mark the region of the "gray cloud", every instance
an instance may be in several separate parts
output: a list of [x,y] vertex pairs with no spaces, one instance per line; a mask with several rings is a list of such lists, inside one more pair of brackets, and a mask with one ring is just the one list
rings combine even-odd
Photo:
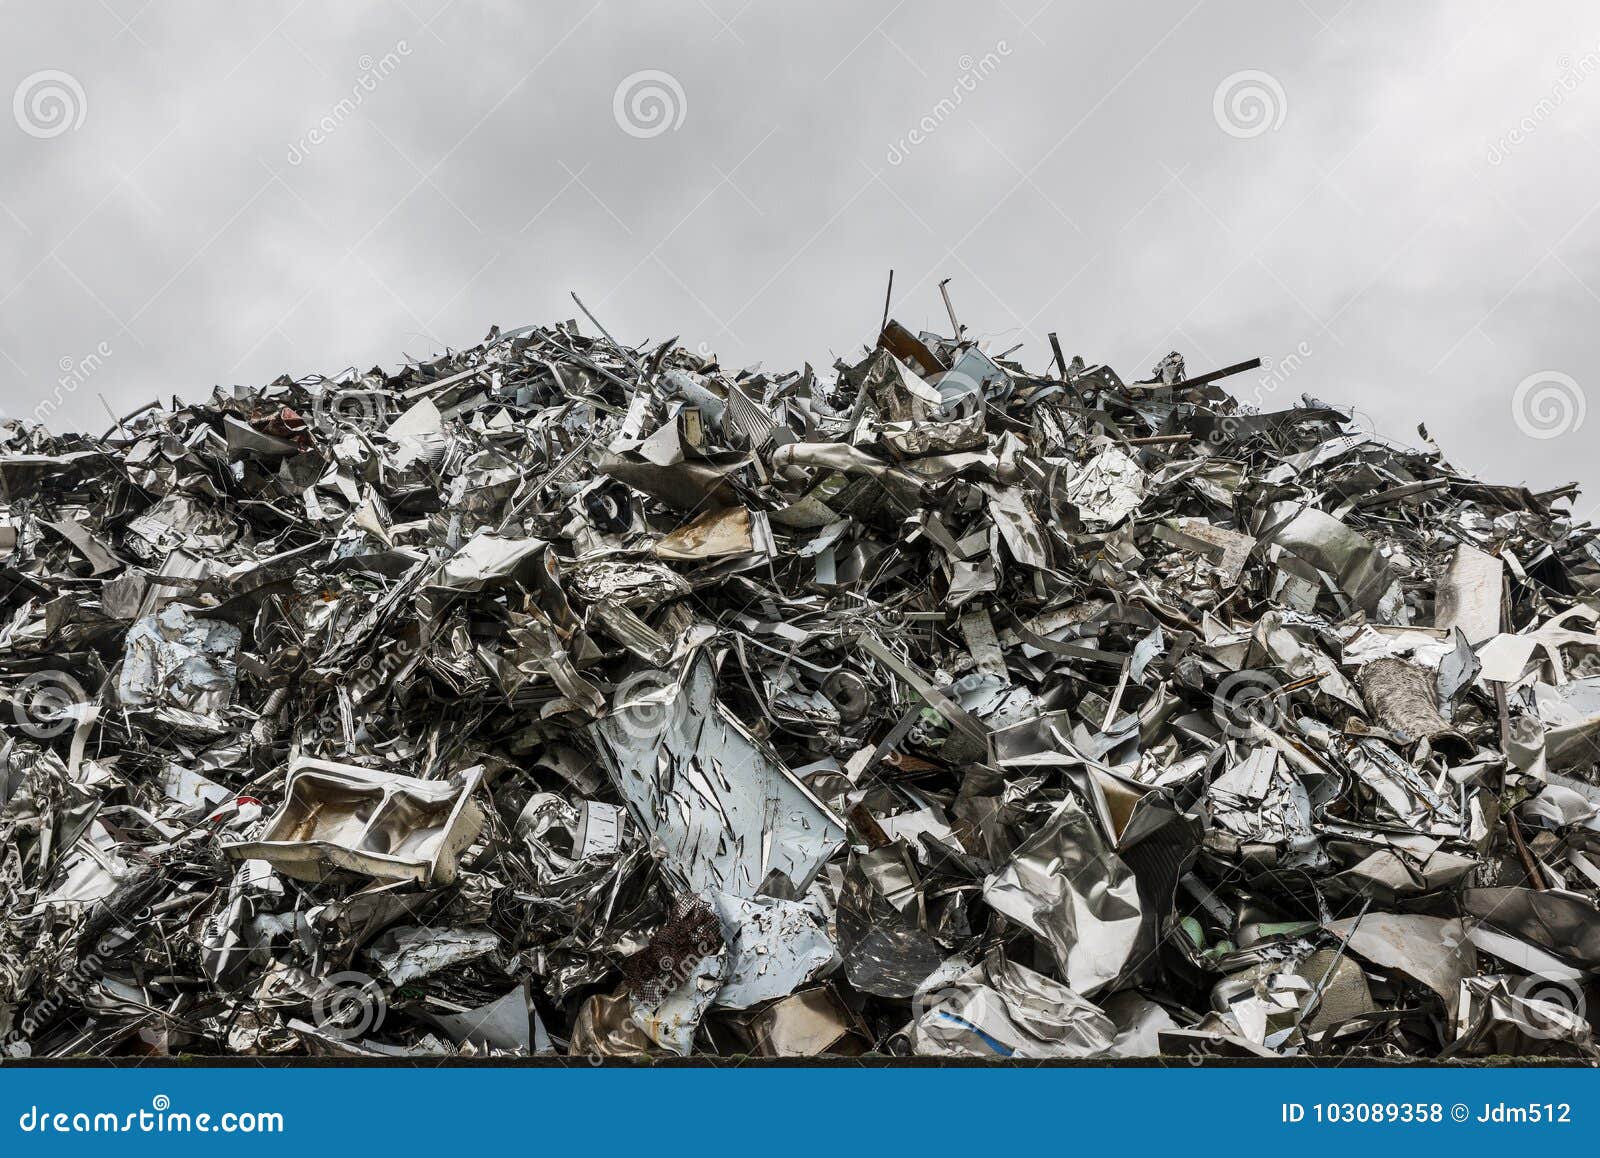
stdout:
[[[47,102],[0,122],[0,404],[12,416],[47,408],[53,428],[108,426],[105,410],[230,383],[384,363],[478,340],[487,327],[572,316],[575,289],[619,336],[704,342],[731,363],[824,364],[872,336],[888,269],[895,268],[895,313],[910,324],[942,325],[941,277],[970,329],[1042,366],[1050,329],[1073,351],[1140,373],[1173,347],[1197,370],[1261,353],[1284,368],[1239,387],[1275,407],[1306,393],[1356,405],[1379,430],[1410,440],[1419,420],[1462,467],[1539,487],[1600,477],[1590,446],[1600,415],[1553,438],[1530,437],[1512,412],[1519,382],[1552,371],[1593,395],[1600,284],[1600,17],[1591,4],[1166,3],[1117,6],[1010,0],[1000,3],[587,3],[535,6],[438,0],[330,6],[8,0],[0,90],[52,69],[82,87],[82,124],[51,121]],[[613,114],[618,83],[646,69],[669,74],[672,128],[626,132]],[[1215,100],[1223,81],[1243,72],[1265,102],[1265,122],[1227,120],[1263,107]]]

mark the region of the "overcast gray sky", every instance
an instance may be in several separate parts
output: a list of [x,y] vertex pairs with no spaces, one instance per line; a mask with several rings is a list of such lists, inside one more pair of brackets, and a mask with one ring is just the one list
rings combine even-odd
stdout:
[[226,5],[160,0],[0,0],[0,95],[12,94],[11,118],[0,117],[0,404],[11,417],[47,412],[53,429],[109,426],[99,395],[122,412],[153,396],[401,360],[478,341],[488,327],[571,318],[574,289],[624,341],[679,335],[737,365],[824,366],[873,336],[889,268],[896,270],[894,314],[913,327],[947,328],[936,282],[947,276],[962,322],[1040,368],[1054,329],[1067,349],[1136,377],[1177,348],[1194,373],[1260,353],[1281,369],[1233,384],[1269,410],[1309,394],[1358,407],[1377,430],[1411,441],[1420,420],[1461,467],[1542,488],[1576,478],[1600,501],[1600,473],[1585,392],[1600,389],[1600,9],[1590,0],[1530,4],[1184,0],[1156,3],[659,0],[521,4],[444,0]]

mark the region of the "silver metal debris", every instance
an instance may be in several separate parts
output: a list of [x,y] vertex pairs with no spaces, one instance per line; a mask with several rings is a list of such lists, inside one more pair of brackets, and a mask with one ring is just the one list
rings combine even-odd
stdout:
[[1600,932],[1600,539],[1570,513],[1575,491],[1488,485],[1454,470],[1426,437],[1418,450],[1360,430],[1347,413],[1311,398],[1262,413],[1229,393],[1259,360],[1192,375],[1175,352],[1139,382],[1061,352],[1037,370],[977,342],[887,323],[870,347],[823,370],[734,369],[670,341],[622,347],[597,323],[526,327],[399,368],[292,379],[139,409],[99,438],[0,424],[0,1045],[6,1056],[638,1057],[907,1055],[980,1060],[1206,1058],[1460,1059],[1535,1053],[1600,1061],[1590,1016]]

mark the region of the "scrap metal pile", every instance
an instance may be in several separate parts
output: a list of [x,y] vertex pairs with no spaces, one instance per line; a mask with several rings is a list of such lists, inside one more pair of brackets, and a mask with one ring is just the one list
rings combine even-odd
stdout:
[[143,1055],[533,1056],[1344,1057],[1599,1056],[1588,1015],[1600,950],[1600,543],[1563,508],[1575,494],[1482,484],[1313,400],[1262,413],[1225,388],[1257,362],[1190,377],[1175,353],[1140,383],[1060,353],[1038,374],[969,341],[887,325],[866,356],[825,373],[738,371],[669,343],[628,349],[598,325],[520,329],[403,369],[215,390],[209,402],[148,406],[96,440],[8,421],[0,438],[0,1036],[6,1056]]

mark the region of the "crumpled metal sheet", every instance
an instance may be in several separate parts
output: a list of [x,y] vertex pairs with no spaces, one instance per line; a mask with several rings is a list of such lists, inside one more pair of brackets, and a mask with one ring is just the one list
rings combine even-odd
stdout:
[[1367,538],[1333,516],[1319,509],[1282,502],[1264,510],[1257,536],[1333,577],[1338,589],[1358,607],[1372,615],[1380,623],[1406,622],[1405,605],[1399,583],[1383,554]]
[[1138,945],[1142,916],[1136,878],[1124,862],[1108,847],[1087,812],[1069,796],[1020,848],[1005,867],[985,880],[983,894],[989,907],[1033,931],[1052,951],[1064,979],[1078,993],[1090,996],[1122,975]]
[[1476,957],[1460,919],[1370,912],[1357,917],[1326,923],[1327,930],[1342,939],[1345,949],[1380,969],[1393,970],[1429,987],[1440,997],[1448,1011],[1454,1014],[1461,982],[1476,969]]
[[1060,351],[1034,368],[963,336],[886,325],[871,346],[822,370],[737,369],[673,342],[623,346],[578,302],[587,322],[491,331],[481,343],[397,366],[239,387],[140,408],[99,437],[0,423],[0,1047],[7,1056],[237,1055],[366,1058],[923,1056],[983,1060],[1276,1057],[1376,1060],[1539,1054],[1596,1059],[1588,1018],[1600,947],[1600,545],[1566,487],[1540,493],[1466,477],[1426,437],[1416,450],[1356,428],[1348,413],[1309,396],[1261,414],[1229,390],[1258,360],[1194,374],[1175,352],[1138,381]]
[[241,637],[238,628],[226,622],[198,620],[189,609],[175,603],[139,621],[128,630],[118,691],[119,702],[131,708],[175,707],[200,715],[209,715],[231,704],[235,688],[235,657]]
[[1088,526],[1114,526],[1140,507],[1146,486],[1146,474],[1129,455],[1114,447],[1108,447],[1084,464],[1066,486],[1066,498]]
[[368,953],[386,981],[395,986],[402,986],[428,977],[450,966],[492,953],[500,947],[498,937],[486,929],[440,929],[416,927],[391,928]]
[[785,766],[717,702],[711,661],[700,655],[692,660],[677,682],[664,680],[622,703],[595,728],[610,773],[638,823],[652,834],[664,866],[690,893],[724,892],[748,898],[770,884],[775,873],[796,896],[804,891],[844,840],[843,826]]
[[917,1014],[910,1031],[912,1051],[922,1056],[976,1058],[1092,1058],[1109,1052],[1116,1036],[1116,1026],[1106,1014],[1072,988],[993,953],[988,958],[951,978],[935,973],[913,1004]]
[[1500,975],[1482,975],[1462,980],[1450,1057],[1507,1057],[1530,1056],[1577,1058],[1591,1062],[1600,1061],[1600,1048],[1594,1041],[1592,1027],[1581,1009],[1572,1005],[1570,986],[1528,984],[1529,979]]
[[813,904],[771,898],[749,899],[721,893],[716,905],[730,953],[727,975],[715,998],[717,1006],[741,1010],[789,995],[812,980],[833,970],[839,963],[839,954],[826,933],[826,922]]

